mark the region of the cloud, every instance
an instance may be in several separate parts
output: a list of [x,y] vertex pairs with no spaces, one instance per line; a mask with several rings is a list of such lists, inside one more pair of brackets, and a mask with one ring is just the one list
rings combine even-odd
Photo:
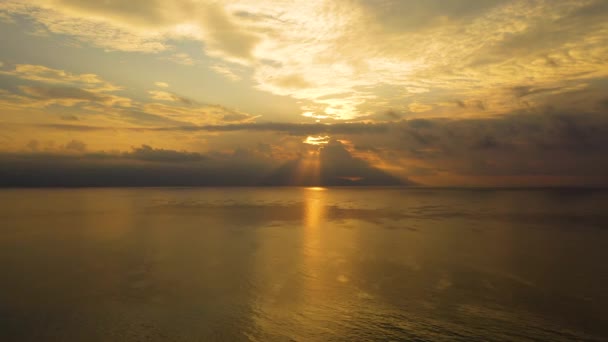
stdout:
[[311,84],[303,78],[303,76],[297,74],[288,75],[283,77],[278,78],[272,81],[274,84],[282,88],[293,89],[306,88],[311,86]]
[[87,74],[77,75],[66,72],[62,70],[54,69],[39,65],[17,64],[14,70],[9,72],[4,73],[25,79],[52,83],[65,82],[70,82],[97,83],[101,82],[95,74]]
[[377,185],[411,185],[414,183],[406,179],[399,179],[385,172],[374,167],[368,162],[364,160],[353,156],[345,147],[341,142],[334,140],[321,148],[320,153],[321,175],[322,183],[328,185],[341,183],[346,184]]
[[416,94],[428,93],[430,90],[426,88],[416,87],[406,87],[406,91],[409,93]]
[[201,19],[202,26],[205,32],[207,40],[211,48],[211,53],[222,55],[240,60],[250,60],[252,57],[252,53],[255,46],[260,42],[260,38],[256,35],[235,23],[222,7],[213,3],[206,8]]
[[[402,151],[412,151],[433,147],[431,155],[439,149],[446,153],[461,149],[464,154],[473,146],[498,147],[498,146],[529,149],[543,149],[547,148],[564,149],[574,146],[597,149],[608,148],[608,141],[601,135],[608,130],[608,120],[600,114],[588,114],[579,116],[570,114],[548,112],[544,115],[528,114],[514,114],[496,118],[459,119],[439,118],[405,120],[392,122],[372,123],[359,122],[330,124],[312,123],[245,123],[218,125],[158,127],[125,127],[124,130],[136,130],[154,132],[236,132],[243,131],[284,133],[300,137],[325,135],[338,136],[368,136],[379,144],[388,143],[383,139],[377,140],[379,136],[390,141],[392,148],[399,144]],[[81,130],[87,131],[121,129],[117,127],[101,127],[81,125],[53,125],[37,125],[42,128]]]
[[[109,50],[154,53],[167,50],[169,47],[163,34],[159,31],[150,29],[153,22],[159,20],[156,24],[168,25],[171,21],[162,13],[163,9],[158,7],[159,1],[146,2],[138,1],[127,7],[115,1],[101,3],[97,1],[67,1],[43,0],[25,1],[13,0],[0,3],[0,9],[14,16],[28,17],[36,21],[51,33],[71,36],[83,42]],[[171,1],[164,4],[171,5]],[[142,28],[148,28],[147,32]]]
[[155,159],[158,155],[144,155],[140,157],[154,159],[142,161],[106,154],[93,154],[81,156],[62,155],[43,153],[36,154],[0,154],[0,161],[5,165],[0,172],[0,186],[156,186],[194,186],[251,185],[255,184],[255,178],[263,171],[258,164],[243,164],[233,165],[227,164],[221,167],[217,163],[191,162],[161,162]]
[[245,122],[244,123],[217,125],[202,125],[155,127],[119,127],[57,124],[37,124],[33,126],[40,128],[77,131],[106,131],[125,130],[155,132],[237,132],[241,131],[286,133],[290,135],[302,136],[328,134],[343,135],[372,134],[370,135],[387,134],[395,123],[347,123],[325,124],[317,123],[313,124],[299,123],[276,123],[272,122],[262,123]]
[[36,124],[35,127],[42,128],[52,129],[57,130],[74,131],[85,132],[93,132],[97,131],[98,132],[112,130],[117,130],[113,127],[92,126],[86,125],[64,124]]
[[222,115],[222,120],[226,122],[244,122],[253,121],[256,117],[250,115],[246,113],[242,113],[237,111],[230,111]]
[[[76,1],[72,0],[36,0],[32,2],[13,0],[2,4],[0,8],[13,15],[29,16],[40,23],[52,33],[66,34],[76,37],[82,41],[108,49],[124,51],[155,53],[168,50],[172,47],[167,42],[171,39],[195,39],[205,43],[207,52],[212,55],[221,56],[237,61],[249,60],[253,49],[259,41],[258,36],[247,30],[236,22],[237,18],[227,13],[223,6],[210,1],[175,0],[131,1],[127,4],[122,1],[107,1],[101,2],[93,0]],[[169,58],[178,63],[188,65],[195,64],[190,56],[184,53],[176,53]]]
[[86,150],[86,145],[84,142],[77,140],[71,140],[70,142],[65,145],[65,149],[70,150],[72,150],[78,152],[85,152]]
[[21,79],[34,81],[53,84],[69,84],[78,85],[82,87],[86,87],[95,88],[104,91],[115,91],[121,89],[103,80],[96,74],[74,74],[63,70],[50,68],[42,65],[22,64],[15,64],[13,70],[4,70],[0,71],[0,74],[13,76]]
[[246,113],[241,112],[218,105],[199,104],[173,94],[162,92],[164,94],[155,94],[155,99],[164,99],[170,102],[175,102],[179,105],[169,105],[162,103],[147,103],[142,105],[143,112],[170,120],[174,122],[182,122],[189,125],[183,127],[195,127],[203,125],[216,125],[225,122],[246,122],[254,120],[256,117]]
[[104,97],[83,89],[72,87],[44,87],[22,86],[20,89],[25,93],[32,96],[39,98],[48,99],[64,99],[88,101],[102,101],[105,99]]
[[[409,120],[394,124],[386,135],[371,137],[353,135],[348,137],[353,142],[356,153],[375,161],[375,165],[383,165],[400,174],[409,175],[415,180],[428,184],[475,184],[480,185],[497,184],[542,185],[554,184],[608,184],[608,164],[603,156],[608,152],[608,119],[601,113],[571,114],[547,110],[544,114],[521,113],[502,116],[498,118],[481,118],[459,119],[436,118]],[[410,172],[423,169],[427,175],[415,176]]]
[[191,162],[202,161],[206,159],[206,157],[198,153],[192,152],[168,150],[166,149],[155,149],[147,145],[142,145],[141,147],[135,148],[130,152],[121,155],[124,158],[146,161],[163,162]]
[[65,114],[60,116],[60,119],[66,121],[78,121],[80,120],[77,116],[69,114]]
[[131,23],[135,25],[150,26],[167,24],[171,22],[170,17],[166,13],[172,9],[170,3],[158,1],[136,0],[132,0],[127,3],[117,0],[109,0],[101,2],[96,1],[64,0],[45,1],[58,8],[65,8],[68,12],[79,13],[89,13],[121,22]]
[[432,106],[425,104],[417,103],[413,103],[408,105],[409,110],[413,112],[419,113],[420,112],[426,112],[432,110],[433,108]]
[[[292,159],[291,164],[284,164],[283,177],[312,162],[307,153],[320,147],[301,143],[309,137],[331,137],[332,142],[320,150],[319,159],[326,169],[318,174],[319,179],[332,179],[331,184],[343,184],[364,178],[371,182],[372,175],[362,171],[367,169],[357,159],[374,169],[427,185],[563,185],[608,184],[608,165],[605,156],[608,152],[608,120],[603,113],[563,113],[548,108],[544,113],[515,113],[499,117],[457,119],[445,118],[414,119],[379,123],[365,123],[361,122],[329,124],[267,123],[245,123],[218,125],[156,127],[129,127],[123,128],[60,124],[41,124],[34,126],[40,129],[79,132],[89,135],[106,132],[130,132],[153,138],[161,134],[174,134],[185,140],[205,132],[210,145],[209,154],[235,147],[235,139],[244,146],[255,146],[260,140],[273,145],[259,153],[276,159],[263,161],[275,166],[281,160]],[[310,183],[311,175],[304,174],[300,181]],[[340,172],[332,173],[330,165],[338,164]],[[155,152],[147,148],[141,152]],[[293,159],[298,152],[300,157]]]
[[[447,3],[441,0],[433,0],[422,2],[401,2],[381,0],[374,0],[370,1],[360,0],[359,2],[367,11],[367,15],[374,21],[381,21],[382,28],[390,32],[407,32],[418,31],[448,24],[470,20],[491,10],[499,5],[507,3],[507,0],[466,0]],[[402,13],[414,13],[417,15],[409,15],[403,16]]]
[[[153,100],[162,101],[167,103],[149,102],[139,102],[126,97],[112,94],[123,89],[102,79],[94,74],[74,74],[66,71],[38,65],[19,64],[15,66],[14,70],[2,71],[2,73],[28,81],[35,84],[18,86],[22,93],[16,94],[6,90],[0,90],[0,104],[6,107],[18,109],[31,108],[48,108],[54,105],[69,107],[79,106],[81,113],[90,116],[95,115],[106,118],[113,116],[114,122],[121,119],[129,123],[135,122],[141,125],[152,123],[156,124],[161,123],[177,125],[181,124],[186,125],[219,124],[223,122],[248,122],[254,120],[257,116],[218,105],[197,103],[193,100],[165,90],[151,90],[147,92]],[[162,87],[169,84],[156,81],[155,85]],[[112,113],[108,116],[107,107],[113,107]],[[60,114],[64,120],[67,116]],[[71,115],[72,120],[78,117]]]
[[112,94],[122,89],[102,79],[97,74],[75,74],[63,70],[50,68],[42,65],[16,64],[13,70],[2,70],[0,73],[23,80],[32,85],[22,85],[17,87],[23,94],[18,94],[5,90],[0,93],[0,101],[4,100],[4,105],[17,108],[40,107],[47,107],[55,104],[68,107],[83,103],[94,103],[103,106],[116,106],[129,107],[132,103],[131,99]]
[[176,131],[195,132],[199,131],[216,132],[234,132],[238,131],[267,132],[274,132],[287,133],[291,135],[301,136],[327,134],[377,134],[386,133],[390,127],[386,124],[361,123],[313,124],[283,123],[270,123],[247,123],[220,125],[189,126],[179,127],[167,127],[153,128],[153,130],[160,131]]
[[175,63],[183,65],[190,66],[194,65],[196,63],[195,61],[189,54],[185,53],[176,53],[166,58],[169,60]]
[[352,156],[350,152],[338,141],[334,140],[320,148],[318,152],[312,152],[303,156],[297,160],[287,162],[270,175],[263,181],[263,185],[282,185],[287,184],[303,186],[362,185],[413,185],[413,182],[406,179],[400,179],[374,167],[364,160]]
[[169,84],[165,82],[155,82],[154,85],[161,88],[168,88],[169,86]]
[[210,68],[215,72],[233,81],[237,81],[241,80],[241,77],[233,72],[231,69],[225,66],[221,65],[212,65]]
[[[15,21],[10,15],[6,13],[0,12],[0,22],[7,23],[15,23]],[[2,66],[2,62],[0,62],[0,67]]]
[[67,86],[20,86],[19,89],[29,98],[13,98],[17,101],[12,101],[16,104],[20,103],[23,106],[30,106],[47,107],[56,104],[68,107],[83,103],[93,103],[105,106],[112,106],[117,105],[127,107],[131,107],[131,99],[104,93],[96,89],[85,89]]
[[187,98],[168,92],[164,91],[152,90],[148,92],[151,96],[151,98],[157,100],[173,102],[178,102],[184,105],[191,105],[195,102]]
[[[481,145],[489,146],[488,139],[502,141],[501,146],[540,149],[551,148],[564,149],[578,146],[594,149],[608,148],[608,142],[603,134],[608,131],[608,121],[602,113],[570,114],[548,110],[544,114],[522,113],[507,115],[496,118],[470,118],[462,119],[440,118],[414,119],[380,123],[356,122],[328,124],[316,123],[280,123],[270,122],[215,125],[151,127],[124,127],[123,130],[137,130],[153,132],[241,132],[239,131],[285,133],[295,136],[368,136],[379,144],[384,144],[388,141],[406,152],[428,147],[439,148],[446,152],[458,149],[467,150],[482,140],[487,141]],[[54,124],[34,125],[40,128],[81,130],[85,131],[122,129],[118,127]]]
[[63,149],[69,153],[47,152],[39,152],[39,145],[37,141],[30,143],[30,150],[35,153],[8,153],[0,154],[0,160],[4,166],[0,172],[0,186],[119,186],[206,185],[214,186],[231,185],[299,185],[303,184],[318,185],[396,185],[405,183],[383,172],[352,156],[336,142],[328,146],[317,155],[321,162],[319,179],[298,178],[299,169],[305,161],[301,159],[286,162],[268,159],[264,154],[255,153],[250,150],[236,150],[230,154],[215,153],[208,155],[193,152],[159,149],[146,145],[122,153],[88,152],[84,143],[73,139]]
[[[2,3],[0,8],[12,15],[28,16],[54,33],[66,34],[93,45],[115,50],[149,52],[171,51],[171,57],[181,63],[193,64],[192,58],[172,45],[185,40],[199,42],[208,55],[228,62],[235,62],[250,69],[257,89],[284,96],[289,96],[301,102],[301,113],[311,112],[318,118],[353,119],[391,108],[405,108],[412,103],[434,106],[418,115],[446,115],[446,108],[441,103],[454,103],[456,98],[464,103],[483,103],[483,109],[471,106],[450,108],[452,115],[470,115],[473,108],[489,116],[525,109],[531,101],[534,106],[551,92],[537,92],[534,99],[519,100],[517,89],[577,89],[590,80],[607,76],[608,27],[604,21],[608,8],[603,0],[579,0],[554,3],[545,1],[465,0],[446,4],[438,0],[421,2],[373,0],[340,2],[322,1],[313,5],[304,0],[283,3],[267,0],[224,2],[177,0],[135,1],[126,5],[117,1],[40,0],[32,2],[10,0]],[[237,79],[231,71],[219,65],[215,71],[229,78]],[[348,94],[336,98],[331,94]]]

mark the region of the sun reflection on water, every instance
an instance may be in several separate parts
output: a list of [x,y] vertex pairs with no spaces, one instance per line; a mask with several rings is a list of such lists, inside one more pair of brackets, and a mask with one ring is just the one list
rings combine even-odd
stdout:
[[306,189],[303,193],[304,197],[304,223],[302,239],[302,262],[303,270],[306,274],[304,287],[308,294],[306,297],[310,305],[315,305],[318,301],[322,302],[324,283],[323,275],[325,266],[324,263],[323,228],[326,223],[326,213],[325,200],[326,194],[321,187],[311,187]]

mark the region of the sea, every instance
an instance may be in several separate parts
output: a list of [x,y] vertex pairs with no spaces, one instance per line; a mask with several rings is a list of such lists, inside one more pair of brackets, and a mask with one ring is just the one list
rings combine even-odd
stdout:
[[269,188],[134,188],[0,189],[0,341],[608,341],[608,191],[589,189],[387,188],[321,188],[273,187]]

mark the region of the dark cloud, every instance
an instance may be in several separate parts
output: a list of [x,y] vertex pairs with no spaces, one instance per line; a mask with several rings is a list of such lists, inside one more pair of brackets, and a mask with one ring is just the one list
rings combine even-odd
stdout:
[[[217,161],[201,162],[183,162],[184,159],[192,158],[191,154],[180,158],[174,155],[145,151],[140,151],[125,155],[116,155],[101,153],[78,156],[53,154],[8,154],[0,155],[0,162],[4,166],[0,171],[0,186],[21,187],[34,187],[57,186],[67,187],[80,186],[235,186],[255,185],[267,167],[259,164],[244,164],[233,161],[221,163]],[[182,161],[158,162],[166,157]],[[154,162],[142,161],[134,158],[154,159]]]
[[488,135],[482,137],[482,138],[472,145],[473,148],[480,149],[493,149],[497,148],[501,145],[500,144],[496,139],[495,137]]
[[[486,107],[483,101],[478,101],[465,102],[461,100],[454,101],[459,107],[464,109],[467,108],[475,108],[481,110],[486,110]],[[518,95],[517,95],[517,97],[523,97]],[[517,91],[516,94],[518,94]]]
[[34,151],[38,151],[40,144],[38,140],[34,139],[33,139],[29,141],[26,146],[29,150]]
[[407,121],[407,125],[410,127],[417,128],[430,128],[434,126],[434,124],[433,120],[425,119],[413,119]]
[[[403,181],[375,168],[368,163],[352,156],[338,141],[323,148],[317,157],[319,167],[317,172],[303,159],[287,161],[273,160],[258,151],[269,151],[272,147],[262,144],[256,151],[243,149],[238,149],[230,154],[215,153],[207,155],[192,152],[158,149],[145,145],[124,153],[84,153],[87,147],[84,143],[74,140],[64,146],[67,151],[84,152],[80,154],[36,153],[39,144],[32,146],[33,153],[10,153],[0,154],[0,163],[4,166],[0,171],[0,186],[244,186],[267,185],[279,186],[294,185],[328,186],[337,185],[400,185],[413,184],[408,181]],[[313,172],[318,177],[310,177]]]
[[563,88],[559,87],[543,88],[538,88],[527,86],[519,86],[512,88],[512,89],[516,97],[520,98],[532,95],[547,93],[551,92],[558,91]]
[[206,159],[206,157],[198,153],[193,152],[179,151],[163,149],[155,149],[147,145],[143,145],[140,147],[134,148],[132,152],[126,153],[122,155],[125,158],[147,161],[160,162],[189,162],[202,161]]
[[79,118],[77,116],[69,114],[64,115],[60,116],[60,119],[66,121],[79,121]]
[[608,161],[605,157],[608,153],[608,117],[602,113],[580,113],[572,114],[547,112],[543,114],[529,114],[507,115],[498,118],[456,119],[429,119],[422,121],[406,121],[397,123],[389,135],[373,139],[360,136],[352,136],[357,146],[370,146],[382,147],[379,153],[385,152],[384,160],[392,160],[390,153],[406,160],[416,160],[436,170],[446,170],[452,174],[471,176],[526,176],[539,175],[561,177],[575,177],[582,183],[590,181],[608,184]]
[[65,149],[70,150],[72,150],[78,152],[84,152],[86,149],[86,145],[84,142],[77,140],[71,140],[70,142],[65,145]]
[[304,156],[300,159],[288,162],[266,178],[262,183],[266,185],[279,185],[290,184],[303,186],[362,185],[413,185],[414,183],[408,180],[395,177],[379,169],[374,167],[367,162],[361,159],[352,156],[350,152],[338,141],[332,141],[328,144],[320,149],[318,156]]
[[572,114],[548,112],[544,114],[520,114],[506,115],[496,118],[448,119],[426,119],[403,121],[396,123],[394,128],[400,133],[400,144],[409,148],[423,148],[433,147],[437,149],[446,151],[462,150],[466,151],[471,147],[496,148],[500,146],[509,146],[513,148],[541,151],[549,148],[580,153],[593,150],[608,150],[608,117],[599,113]]
[[[192,132],[261,132],[285,134],[299,137],[312,136],[330,136],[334,139],[344,139],[350,141],[356,150],[367,153],[391,165],[407,170],[416,167],[426,169],[425,173],[442,172],[466,176],[536,176],[575,177],[582,182],[589,180],[608,183],[608,117],[604,112],[562,112],[548,107],[544,112],[527,112],[488,118],[465,118],[461,119],[431,118],[375,123],[302,124],[296,123],[246,123],[226,125],[161,127],[157,128],[127,128],[144,132],[163,131],[186,134]],[[345,170],[367,170],[355,159],[342,158],[338,147],[332,145],[324,148],[321,153],[325,167],[323,182],[330,184],[341,184],[362,177],[366,179],[381,179],[366,173],[356,174],[340,173]],[[64,130],[69,129],[86,131],[111,128],[53,124],[42,127]],[[277,176],[292,174],[299,162],[293,160],[291,164],[285,164],[282,172],[277,171]],[[332,174],[330,165],[336,164],[346,166],[338,173]],[[330,151],[334,152],[331,158],[324,158]],[[405,170],[401,175],[408,176]]]
[[383,113],[387,118],[388,118],[392,120],[397,120],[401,119],[402,115],[402,114],[396,111],[392,110],[389,110]]
[[338,141],[332,141],[320,151],[321,178],[324,184],[330,185],[338,183],[351,184],[374,185],[413,185],[412,181],[399,179],[379,169],[374,167],[366,161],[352,156],[350,152]]

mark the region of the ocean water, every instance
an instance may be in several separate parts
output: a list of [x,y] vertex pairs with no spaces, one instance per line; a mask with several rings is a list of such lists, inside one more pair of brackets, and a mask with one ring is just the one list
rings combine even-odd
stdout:
[[128,188],[120,189],[98,189],[0,190],[0,341],[537,341],[608,340],[608,192],[585,190],[525,190],[390,188]]

